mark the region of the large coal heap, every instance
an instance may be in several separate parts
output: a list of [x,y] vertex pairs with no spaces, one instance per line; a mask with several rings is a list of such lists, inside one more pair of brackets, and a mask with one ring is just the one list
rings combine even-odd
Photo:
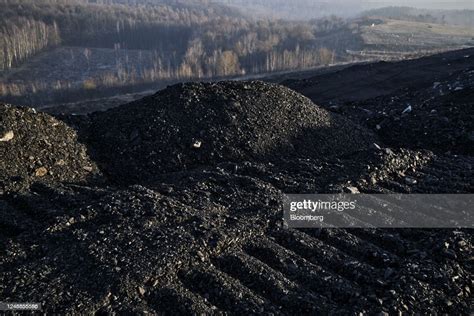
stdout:
[[90,138],[97,159],[111,177],[122,182],[135,182],[153,179],[160,174],[188,169],[201,165],[211,165],[224,161],[272,161],[284,156],[329,157],[348,154],[365,149],[374,141],[371,134],[353,123],[314,105],[309,99],[287,88],[281,86],[255,81],[251,82],[191,83],[172,86],[154,95],[118,108],[93,115]]
[[97,168],[87,155],[86,147],[79,143],[75,131],[62,122],[45,113],[38,113],[33,109],[0,104],[0,193],[28,189],[33,182],[78,182],[86,180],[90,176],[97,172]]
[[[469,193],[473,191],[472,157],[400,148],[387,148],[385,143],[377,141],[378,146],[369,146],[374,136],[348,119],[327,112],[291,90],[258,82],[245,83],[226,82],[214,84],[189,84],[173,86],[153,96],[109,111],[88,116],[60,117],[79,130],[79,140],[73,130],[53,117],[29,109],[1,106],[0,179],[9,191],[23,188],[13,194],[0,194],[0,299],[5,302],[41,302],[45,313],[74,314],[236,314],[240,313],[285,315],[302,314],[445,314],[468,315],[471,310],[473,233],[469,230],[410,230],[348,229],[297,230],[283,228],[281,219],[282,193],[346,192],[379,193]],[[95,173],[93,161],[99,162],[110,178],[83,184],[71,183]]]

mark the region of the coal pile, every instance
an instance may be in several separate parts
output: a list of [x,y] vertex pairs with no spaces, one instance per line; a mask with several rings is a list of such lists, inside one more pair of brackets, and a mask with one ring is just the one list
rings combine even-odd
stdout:
[[[448,153],[473,156],[474,150],[474,49],[470,48],[465,50],[450,52],[425,58],[397,63],[380,63],[354,66],[331,74],[318,76],[306,80],[288,81],[288,86],[310,98],[313,102],[369,128],[388,146],[416,149],[427,149],[441,154]],[[356,81],[354,85],[346,83],[350,81]]]
[[[40,302],[46,313],[73,314],[248,314],[426,314],[470,315],[472,308],[474,240],[472,230],[372,229],[285,229],[282,222],[282,193],[334,193],[352,191],[366,193],[474,193],[473,155],[457,155],[447,152],[391,145],[373,135],[380,132],[354,111],[339,110],[342,115],[322,109],[304,97],[288,89],[259,82],[224,82],[215,84],[189,84],[173,86],[152,96],[108,111],[87,116],[58,116],[61,120],[24,108],[2,107],[0,143],[2,180],[8,191],[0,193],[0,300],[8,302]],[[19,183],[15,182],[17,174],[25,175]]]
[[34,182],[81,182],[98,172],[97,167],[88,157],[86,147],[78,143],[75,131],[62,122],[57,120],[51,116],[43,113],[38,113],[33,109],[0,104],[0,193],[25,190]]
[[220,83],[191,83],[172,86],[154,95],[118,108],[93,115],[90,138],[97,159],[110,177],[126,183],[150,180],[163,173],[185,170],[201,165],[210,165],[224,161],[271,161],[285,157],[317,157],[322,156],[333,157],[352,153],[359,150],[367,149],[375,139],[369,132],[345,119],[316,106],[308,99],[289,89],[276,85],[259,82],[222,82]]
[[358,109],[357,114],[361,120],[366,120],[367,125],[375,131],[384,143],[390,146],[432,150],[439,153],[451,153],[465,155],[474,155],[474,69],[468,69],[454,75],[449,81],[442,82],[434,82],[432,88],[417,90],[412,89],[399,91],[395,94],[376,98],[359,103],[352,103],[347,106],[354,112]]
[[446,82],[447,88],[435,81],[431,87],[421,93],[415,93],[404,97],[405,100],[409,98],[415,101],[412,111],[398,121],[388,120],[386,128],[392,130],[391,136],[385,128],[380,134],[383,138],[394,145],[415,148],[424,148],[443,153],[449,152],[457,154],[474,155],[474,67],[465,71],[451,80],[453,86]]

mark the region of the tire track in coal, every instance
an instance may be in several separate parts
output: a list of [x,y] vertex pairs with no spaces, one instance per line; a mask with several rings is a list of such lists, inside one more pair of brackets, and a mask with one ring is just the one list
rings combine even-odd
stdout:
[[281,313],[277,306],[270,302],[242,284],[239,279],[234,278],[210,265],[208,265],[194,268],[188,271],[183,271],[179,273],[179,278],[185,287],[197,295],[199,295],[221,310],[230,313],[247,313],[255,313],[270,312],[277,315]]
[[395,231],[389,232],[379,229],[352,229],[348,231],[362,240],[367,241],[400,257],[406,256],[407,249],[412,248],[412,243],[409,241],[400,237],[400,235]]
[[277,306],[281,306],[283,312],[288,313],[301,313],[303,314],[312,313],[324,314],[337,312],[338,306],[333,301],[317,293],[306,291],[288,278],[280,272],[275,270],[259,260],[243,252],[231,252],[214,259],[214,261],[219,270],[223,271],[228,274],[237,279],[248,288],[269,300]]
[[280,272],[290,280],[296,283],[301,287],[306,288],[314,293],[318,293],[339,304],[346,305],[348,301],[355,298],[362,290],[358,285],[332,272],[326,270],[320,266],[312,263],[293,252],[285,248],[268,238],[261,238],[244,246],[245,252],[269,266],[273,269]]
[[382,285],[374,280],[373,275],[380,275],[376,268],[372,266],[360,261],[353,257],[328,244],[297,230],[288,230],[280,229],[271,232],[271,236],[275,238],[276,242],[285,248],[294,252],[298,255],[315,264],[323,267],[352,281],[360,286],[369,285],[379,289]]
[[146,299],[148,304],[160,314],[167,314],[174,315],[178,313],[187,315],[196,314],[207,314],[205,315],[214,314],[223,314],[218,308],[208,301],[205,298],[190,291],[179,281],[176,281],[171,284],[153,291]]
[[342,229],[327,229],[315,230],[304,230],[303,232],[311,237],[316,238],[359,260],[377,269],[378,269],[393,265],[400,259],[395,255],[384,249],[382,249],[369,242],[358,237]]

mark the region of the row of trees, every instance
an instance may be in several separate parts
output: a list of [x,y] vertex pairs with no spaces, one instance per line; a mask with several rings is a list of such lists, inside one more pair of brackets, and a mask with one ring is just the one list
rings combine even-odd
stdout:
[[[335,17],[305,22],[294,22],[270,20],[255,20],[242,16],[234,10],[221,5],[210,4],[205,0],[33,0],[0,0],[0,59],[0,71],[14,67],[42,50],[59,45],[77,47],[82,47],[82,51],[72,63],[84,68],[85,78],[72,77],[68,74],[67,78],[32,78],[27,81],[0,82],[0,94],[17,96],[45,91],[56,91],[77,89],[79,85],[88,90],[104,87],[117,87],[147,84],[159,81],[169,81],[202,78],[221,77],[307,68],[334,62],[338,55],[334,48],[322,47],[318,39],[332,32],[349,28],[345,21]],[[102,48],[114,49],[105,55],[107,61],[114,60],[115,66],[105,71],[91,71],[98,59],[96,54],[105,54]],[[136,58],[136,50],[143,51],[144,58]],[[133,60],[128,59],[129,51]]]
[[95,1],[86,0],[0,0],[0,38],[2,38],[0,49],[5,52],[0,58],[0,62],[4,68],[8,68],[31,56],[33,53],[19,54],[18,49],[30,51],[30,45],[36,45],[33,54],[44,48],[53,46],[61,42],[65,45],[110,48],[118,46],[130,49],[157,49],[163,52],[177,52],[183,55],[186,50],[189,39],[196,27],[213,21],[215,25],[229,19],[233,19],[235,12],[222,6],[211,5],[207,6],[200,6],[195,3],[186,5],[176,0],[156,1],[156,4],[130,6],[126,5],[90,4]]
[[60,34],[56,23],[48,24],[41,21],[31,20],[20,18],[14,21],[10,21],[0,26],[0,70],[8,69],[26,59],[34,55],[44,49],[48,47],[54,46],[60,43]]

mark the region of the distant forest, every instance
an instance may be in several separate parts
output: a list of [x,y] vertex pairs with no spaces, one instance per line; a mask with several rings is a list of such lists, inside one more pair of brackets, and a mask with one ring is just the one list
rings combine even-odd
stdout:
[[363,6],[361,1],[347,0],[263,0],[212,0],[217,2],[241,9],[248,14],[252,14],[256,16],[268,16],[290,20],[311,20],[335,14],[342,17],[352,17],[357,13],[363,11]]
[[0,0],[0,70],[6,70],[16,66],[42,50],[60,45],[96,48],[127,49],[140,49],[153,50],[154,56],[154,69],[148,69],[146,75],[155,79],[177,77],[205,77],[224,76],[309,67],[329,63],[335,53],[323,47],[315,47],[315,38],[321,35],[348,26],[344,20],[334,17],[306,23],[265,20],[255,20],[244,17],[237,10],[218,4],[209,4],[209,1],[133,0]]
[[[265,7],[272,3],[266,0],[22,0],[0,0],[0,96],[13,97],[27,96],[33,102],[51,102],[56,94],[72,95],[72,91],[90,94],[94,91],[117,90],[127,87],[141,87],[178,81],[239,76],[309,68],[330,64],[335,62],[363,60],[371,57],[359,52],[366,48],[382,58],[386,52],[377,45],[366,46],[362,34],[367,23],[366,19],[348,19],[332,16],[302,21],[292,21],[253,16],[238,9],[250,4]],[[401,8],[386,8],[368,11],[366,15],[418,21],[472,26],[473,11],[435,11]],[[34,57],[38,57],[30,61],[44,65],[45,73],[37,69],[33,73],[26,67],[20,67]],[[298,4],[311,4],[311,0],[284,3],[284,8],[296,13]],[[408,39],[390,38],[392,47],[400,47]],[[283,0],[271,0],[283,4]],[[343,2],[335,1],[332,6]],[[55,56],[48,59],[43,56]]]

